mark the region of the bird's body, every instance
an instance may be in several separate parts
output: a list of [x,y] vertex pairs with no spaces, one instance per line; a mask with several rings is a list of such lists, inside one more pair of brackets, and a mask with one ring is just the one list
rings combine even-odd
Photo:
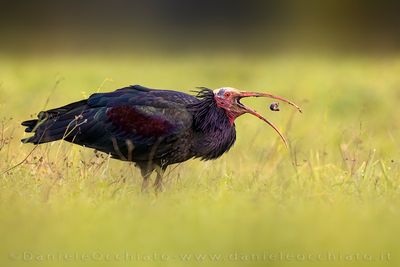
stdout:
[[244,113],[229,113],[227,109],[222,108],[214,92],[206,88],[202,88],[197,97],[177,91],[151,89],[136,85],[117,90],[109,93],[97,93],[92,95],[87,99],[54,109],[40,112],[37,120],[31,120],[21,123],[26,127],[26,132],[35,132],[34,136],[24,139],[23,142],[28,143],[38,144],[61,140],[88,147],[110,154],[114,158],[122,160],[135,162],[140,169],[144,178],[143,188],[147,186],[148,178],[153,170],[157,171],[156,187],[160,188],[162,175],[168,165],[185,161],[191,158],[200,158],[204,160],[216,159],[231,148],[235,141],[236,137],[234,118]]

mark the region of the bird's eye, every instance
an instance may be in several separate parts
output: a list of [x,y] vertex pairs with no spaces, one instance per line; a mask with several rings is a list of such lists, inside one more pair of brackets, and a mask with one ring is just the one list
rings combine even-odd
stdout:
[[228,97],[232,94],[229,92],[225,92],[224,95],[224,97]]

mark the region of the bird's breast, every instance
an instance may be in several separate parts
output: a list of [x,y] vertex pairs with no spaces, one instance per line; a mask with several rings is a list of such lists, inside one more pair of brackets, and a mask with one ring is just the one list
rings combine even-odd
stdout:
[[213,131],[203,133],[199,133],[195,136],[193,145],[194,149],[195,157],[199,157],[203,160],[208,160],[215,159],[219,157],[230,149],[233,145],[236,139],[236,133],[234,125],[224,128],[216,129]]

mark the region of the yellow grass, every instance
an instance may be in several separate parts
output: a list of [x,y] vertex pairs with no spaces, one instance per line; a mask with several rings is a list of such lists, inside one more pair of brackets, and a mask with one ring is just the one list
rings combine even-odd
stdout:
[[20,162],[33,150],[33,145],[23,145],[18,141],[25,136],[19,123],[45,108],[56,107],[88,96],[92,93],[109,91],[131,84],[188,91],[197,86],[217,87],[230,86],[245,90],[264,91],[287,97],[303,107],[304,114],[297,113],[289,106],[282,104],[280,113],[268,110],[270,102],[264,99],[245,100],[246,104],[258,110],[282,129],[291,144],[287,151],[271,128],[250,115],[244,115],[236,121],[238,139],[234,148],[220,159],[210,162],[195,160],[170,168],[165,183],[165,192],[159,195],[140,193],[141,178],[139,171],[129,164],[109,159],[107,155],[96,154],[91,150],[61,142],[38,146],[21,166],[0,175],[0,266],[11,266],[285,266],[399,266],[400,184],[399,151],[400,122],[398,118],[400,95],[400,57],[373,58],[353,57],[268,56],[248,57],[237,55],[186,55],[135,55],[103,56],[99,55],[0,57],[0,173]]

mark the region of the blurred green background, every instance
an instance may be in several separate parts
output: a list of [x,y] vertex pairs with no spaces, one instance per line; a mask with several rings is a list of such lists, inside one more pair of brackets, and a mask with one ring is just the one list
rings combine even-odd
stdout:
[[[397,3],[392,1],[203,1],[117,1],[2,1],[0,11],[0,234],[0,266],[246,266],[399,266],[400,183],[399,146],[400,123],[397,117],[400,92],[399,20]],[[253,117],[244,115],[236,121],[238,139],[234,148],[218,160],[207,162],[193,160],[171,168],[167,173],[164,193],[140,193],[141,175],[134,166],[108,158],[91,150],[61,142],[35,147],[18,142],[25,135],[19,122],[34,116],[41,110],[58,106],[87,97],[92,93],[110,91],[131,84],[189,92],[197,86],[215,87],[230,86],[245,90],[270,92],[291,99],[303,108],[303,115],[282,104],[280,112],[270,112],[266,99],[245,99],[246,104],[256,109],[282,129],[291,146],[286,150],[272,129]],[[4,171],[27,159],[9,172]]]

